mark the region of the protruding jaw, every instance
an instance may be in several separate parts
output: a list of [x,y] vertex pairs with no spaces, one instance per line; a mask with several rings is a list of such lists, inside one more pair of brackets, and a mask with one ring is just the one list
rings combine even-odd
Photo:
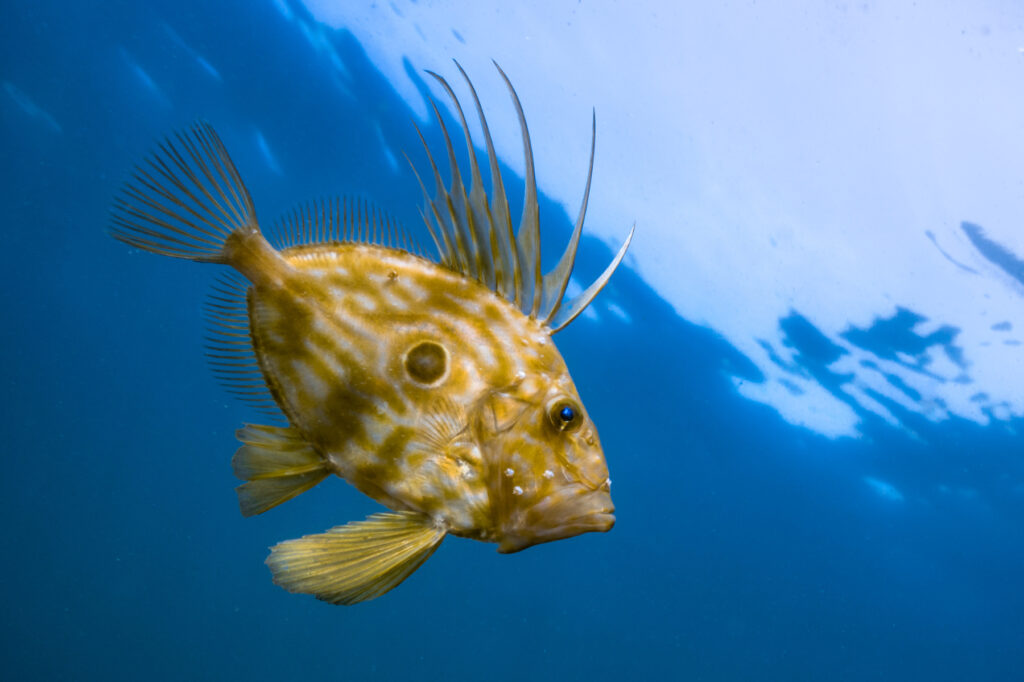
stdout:
[[606,486],[593,491],[580,484],[563,487],[523,512],[521,522],[506,528],[498,549],[499,553],[514,553],[535,545],[571,537],[588,532],[607,532],[615,525],[614,506]]

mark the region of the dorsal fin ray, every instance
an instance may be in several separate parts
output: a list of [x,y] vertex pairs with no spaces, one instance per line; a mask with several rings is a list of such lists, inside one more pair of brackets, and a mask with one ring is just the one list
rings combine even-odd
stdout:
[[[454,268],[458,271],[466,272],[468,259],[459,236],[459,231],[450,210],[441,210],[440,205],[445,204],[446,209],[450,204],[450,197],[445,189],[439,170],[419,127],[414,121],[414,126],[426,153],[435,179],[435,197],[432,201],[428,201],[429,208],[435,220],[444,248],[441,252],[442,263]],[[427,223],[435,242],[439,241],[429,221]],[[423,181],[415,170],[420,186],[425,188]]]
[[596,112],[592,112],[592,134],[590,154],[586,182],[579,212],[574,228],[567,246],[555,268],[543,276],[543,303],[541,313],[545,323],[549,325],[561,306],[569,280],[571,276],[586,214],[591,186],[596,140]]
[[635,229],[634,225],[615,257],[602,274],[583,292],[571,300],[555,314],[549,323],[552,333],[556,332],[564,328],[584,310],[604,287],[625,255],[631,242]]
[[540,308],[542,287],[541,260],[539,226],[539,213],[532,146],[524,113],[518,96],[508,77],[497,63],[493,62],[506,85],[512,98],[520,125],[524,150],[525,186],[523,209],[519,227],[515,239],[517,254],[517,263],[522,273],[519,282],[519,299],[521,311],[533,317],[537,316]]
[[477,280],[483,282],[493,279],[493,262],[488,251],[483,249],[476,239],[471,226],[471,210],[467,193],[461,178],[452,141],[435,102],[431,99],[430,104],[435,117],[439,124],[444,138],[449,161],[450,174],[452,179],[447,198],[447,204],[453,224],[465,246],[469,271],[475,273]]
[[[532,146],[521,102],[510,80],[496,62],[496,67],[511,95],[520,126],[525,160],[525,186],[523,210],[518,230],[513,234],[508,201],[490,131],[477,93],[465,71],[456,61],[456,66],[466,81],[480,121],[492,180],[491,197],[484,190],[476,153],[463,109],[451,86],[442,76],[430,71],[450,99],[462,128],[469,158],[470,182],[466,182],[457,165],[448,132],[433,100],[431,105],[440,124],[447,148],[452,176],[451,191],[445,189],[433,157],[428,148],[427,152],[437,187],[433,199],[420,179],[428,207],[423,214],[439,251],[441,263],[455,271],[479,281],[518,307],[522,312],[539,321],[552,333],[563,328],[579,315],[607,283],[624,256],[633,236],[632,230],[612,262],[598,278],[578,296],[567,302],[564,298],[576,258],[590,193],[596,142],[596,116],[592,116],[591,150],[585,188],[579,213],[568,243],[556,266],[546,274],[541,275],[541,263],[538,198]],[[466,247],[460,249],[457,243],[460,234]]]
[[276,221],[271,234],[276,247],[284,249],[304,245],[340,243],[368,243],[402,249],[415,255],[422,255],[422,250],[416,240],[394,219],[384,211],[365,199],[343,196],[319,199],[297,206]]
[[456,110],[464,135],[470,166],[470,178],[469,191],[466,202],[466,217],[469,232],[472,236],[478,250],[481,254],[485,267],[489,262],[491,266],[483,271],[482,283],[489,288],[497,291],[498,272],[501,257],[495,238],[488,202],[467,121],[460,103],[451,87],[444,78],[433,72],[427,71],[436,79],[446,92]]
[[522,278],[509,211],[509,206],[491,135],[481,104],[471,80],[458,62],[455,62],[469,88],[480,122],[485,142],[491,177],[491,196],[490,209],[492,242],[496,243],[502,267],[496,274],[498,285],[498,293],[518,306],[520,302],[520,283]]

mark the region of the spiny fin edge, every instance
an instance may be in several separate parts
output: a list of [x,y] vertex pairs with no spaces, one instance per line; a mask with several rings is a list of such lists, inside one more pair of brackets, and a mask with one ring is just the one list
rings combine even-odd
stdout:
[[295,207],[291,212],[275,221],[270,231],[270,241],[279,248],[284,249],[298,246],[337,243],[369,243],[403,250],[416,255],[422,255],[423,249],[411,234],[391,216],[368,200],[356,197],[341,196],[317,199]]
[[444,136],[452,181],[449,189],[445,187],[436,162],[421,132],[417,129],[431,168],[435,189],[433,198],[414,167],[426,200],[423,217],[438,249],[440,264],[483,284],[510,302],[526,315],[538,320],[553,333],[563,328],[579,315],[605,285],[623,257],[632,237],[632,231],[612,263],[598,279],[562,309],[564,296],[572,271],[590,190],[597,124],[592,120],[591,153],[583,202],[570,241],[557,266],[541,277],[538,202],[530,137],[520,100],[506,74],[495,64],[510,94],[520,125],[526,168],[524,206],[518,229],[513,235],[510,224],[509,205],[483,110],[472,83],[461,66],[455,62],[469,88],[485,139],[485,153],[491,173],[491,197],[484,189],[476,152],[461,104],[448,82],[436,73],[427,71],[437,81],[453,104],[466,142],[470,169],[468,182],[456,163],[447,129],[435,103],[431,107]]
[[259,233],[253,202],[223,143],[210,125],[200,121],[187,130],[166,138],[144,162],[136,167],[131,180],[125,183],[111,210],[110,232],[113,237],[136,248],[168,256],[204,262],[228,263],[227,239],[232,235],[254,235]]

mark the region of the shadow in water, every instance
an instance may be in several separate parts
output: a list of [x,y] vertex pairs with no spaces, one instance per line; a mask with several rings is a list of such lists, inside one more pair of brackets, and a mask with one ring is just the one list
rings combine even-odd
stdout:
[[981,255],[1019,283],[1024,284],[1024,262],[1020,259],[1009,249],[988,237],[981,226],[965,221],[960,224],[963,231]]

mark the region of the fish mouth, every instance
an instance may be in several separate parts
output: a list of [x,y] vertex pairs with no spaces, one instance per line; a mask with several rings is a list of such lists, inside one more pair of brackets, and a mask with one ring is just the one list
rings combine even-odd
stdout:
[[589,532],[607,532],[614,526],[616,519],[614,515],[615,508],[607,491],[585,488],[581,490],[573,490],[567,495],[554,495],[542,500],[527,510],[519,522],[505,530],[498,548],[499,553],[514,553],[535,545],[572,537]]

